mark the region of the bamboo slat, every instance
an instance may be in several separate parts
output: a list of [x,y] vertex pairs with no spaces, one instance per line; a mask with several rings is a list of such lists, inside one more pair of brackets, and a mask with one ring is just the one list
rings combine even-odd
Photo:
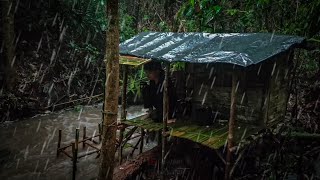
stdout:
[[[209,127],[201,126],[196,125],[191,123],[180,123],[178,122],[173,124],[168,124],[169,132],[171,137],[172,136],[187,139],[201,144],[213,149],[218,149],[225,145],[228,133],[228,125],[223,125],[217,124]],[[245,139],[251,135],[256,133],[262,129],[256,126],[245,124],[239,124],[236,126],[235,137],[235,142],[238,143],[243,139]],[[128,120],[121,122],[130,126],[134,126],[138,127],[143,128],[149,131],[157,131],[162,129],[162,124],[154,122],[149,119],[135,119],[134,121]]]

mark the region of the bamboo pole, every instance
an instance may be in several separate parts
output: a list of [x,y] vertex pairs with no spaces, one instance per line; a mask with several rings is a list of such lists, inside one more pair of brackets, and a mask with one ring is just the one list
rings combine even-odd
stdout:
[[166,134],[167,128],[168,107],[168,79],[170,67],[170,64],[168,63],[166,63],[165,73],[165,77],[163,87],[163,121],[162,138],[162,146],[161,163],[161,176],[163,180],[164,178],[164,174],[165,160],[166,148],[167,138]]
[[232,86],[231,97],[230,114],[229,125],[228,136],[227,155],[226,159],[225,178],[223,179],[227,180],[231,179],[230,175],[230,171],[232,166],[232,154],[231,149],[234,145],[234,131],[235,127],[236,111],[236,99],[238,79],[237,74],[234,69],[234,71],[232,75]]
[[[128,72],[128,66],[126,65],[124,65],[123,70],[123,77],[122,94],[122,101],[121,112],[120,125],[122,120],[126,120],[126,116],[127,112],[126,113],[127,94],[127,90]],[[123,146],[121,145],[123,140],[123,136],[124,134],[125,128],[121,127],[120,129],[119,142],[118,154],[119,158],[119,164],[123,163],[122,162],[123,152]]]
[[57,158],[59,156],[61,143],[62,134],[62,130],[59,129],[58,141],[57,150]]

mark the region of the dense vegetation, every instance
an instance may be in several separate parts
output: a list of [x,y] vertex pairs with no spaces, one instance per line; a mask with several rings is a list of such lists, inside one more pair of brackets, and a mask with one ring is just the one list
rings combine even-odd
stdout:
[[[23,1],[15,0],[1,1],[1,43],[0,66],[1,70],[0,79],[1,83],[0,98],[0,122],[7,121],[32,115],[48,110],[57,109],[72,105],[96,102],[103,96],[94,99],[86,98],[103,93],[103,85],[105,74],[104,68],[105,39],[106,29],[109,22],[106,18],[106,0],[43,0],[39,1],[27,0]],[[303,36],[308,39],[308,50],[300,50],[295,53],[294,79],[291,85],[291,95],[289,104],[287,121],[277,128],[275,134],[286,134],[293,130],[302,132],[319,133],[320,109],[320,0],[246,0],[242,1],[208,0],[120,0],[120,43],[142,31],[164,31],[185,32],[196,31],[214,33],[239,32],[265,32]],[[260,137],[256,137],[253,144],[242,152],[250,154],[258,154],[261,158],[260,167],[248,175],[254,177],[261,173],[275,178],[284,177],[299,170],[300,176],[311,177],[314,171],[311,167],[319,152],[319,143],[311,141],[291,141],[267,132]],[[139,69],[129,77],[129,91],[132,101],[136,101],[140,95],[139,80],[145,78],[143,70]],[[268,143],[274,145],[274,149],[268,149],[262,148]],[[182,63],[171,65],[175,69],[184,67]],[[10,29],[11,35],[5,34],[5,27]],[[13,42],[8,47],[5,41]],[[71,103],[67,102],[78,99],[82,99]],[[7,14],[11,16],[11,20],[6,18]],[[239,171],[238,176],[244,176]],[[6,24],[12,22],[11,27]],[[10,55],[8,49],[13,50]],[[7,41],[4,37],[10,37]]]

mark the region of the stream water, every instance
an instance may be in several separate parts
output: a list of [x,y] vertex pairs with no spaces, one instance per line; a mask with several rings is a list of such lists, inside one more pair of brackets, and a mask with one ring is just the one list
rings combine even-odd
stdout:
[[[56,157],[58,134],[60,128],[62,131],[62,146],[66,145],[73,141],[75,136],[75,129],[80,127],[80,140],[82,136],[82,127],[86,126],[88,136],[98,133],[98,125],[101,121],[101,105],[88,106],[40,115],[35,116],[31,118],[12,122],[6,122],[0,125],[0,135],[1,139],[0,146],[0,180],[11,179],[21,179],[25,180],[30,179],[71,179],[72,175],[72,160],[65,155],[61,153],[59,157]],[[95,179],[98,173],[98,169],[100,158],[97,158],[97,153],[84,157],[79,160],[77,164],[77,179]],[[128,119],[144,114],[144,112],[141,106],[133,106],[128,108]],[[93,150],[93,148],[86,146],[83,150],[81,144],[79,144],[80,154]],[[149,143],[145,146],[145,150],[149,149],[155,145]],[[71,153],[71,149],[67,150]]]

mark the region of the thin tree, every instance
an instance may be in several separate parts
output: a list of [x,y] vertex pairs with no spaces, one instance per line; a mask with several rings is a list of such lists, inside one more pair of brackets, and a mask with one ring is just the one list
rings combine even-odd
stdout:
[[101,161],[100,165],[98,178],[101,180],[103,179],[112,180],[113,176],[113,172],[115,163],[116,139],[117,120],[118,106],[119,80],[119,19],[118,8],[119,4],[118,0],[107,0],[106,9],[106,15],[108,22],[108,26],[106,34],[106,58],[105,56],[106,69],[105,99],[104,114],[103,131],[101,151]]
[[3,47],[2,52],[3,58],[3,62],[1,59],[0,64],[3,69],[4,75],[4,77],[3,88],[8,91],[11,91],[14,85],[15,74],[14,65],[15,50],[14,45],[14,13],[15,9],[14,7],[13,0],[1,0],[1,16],[3,27],[2,31],[2,35],[3,45],[0,44],[0,46],[4,46]]

